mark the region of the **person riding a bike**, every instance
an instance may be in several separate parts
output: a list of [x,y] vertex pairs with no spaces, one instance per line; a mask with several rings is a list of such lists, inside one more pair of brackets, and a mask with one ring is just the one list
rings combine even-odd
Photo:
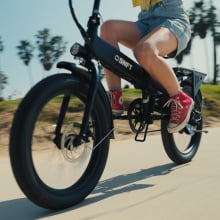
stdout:
[[[134,56],[142,67],[149,73],[151,77],[162,85],[166,90],[170,96],[170,100],[166,104],[166,106],[171,105],[171,114],[168,126],[168,133],[174,133],[180,131],[185,127],[189,120],[194,103],[191,97],[184,93],[181,89],[177,79],[172,69],[163,57],[168,56],[172,57],[178,55],[186,47],[191,35],[189,19],[184,9],[182,0],[132,0],[133,7],[140,6],[141,10],[138,16],[138,20],[134,22],[122,20],[110,20],[102,23],[100,37],[118,49],[120,43],[133,50]],[[121,79],[113,73],[107,69],[104,70],[109,90],[110,98],[113,114],[122,114],[124,110],[122,98]]]
[[[160,131],[164,149],[169,158],[176,164],[184,164],[192,161],[198,150],[203,132],[208,132],[203,130],[202,95],[200,87],[206,74],[197,71],[184,68],[171,68],[164,60],[164,56],[176,55],[185,48],[190,36],[190,26],[188,18],[183,9],[181,0],[133,0],[133,6],[141,6],[141,11],[137,22],[109,20],[104,23],[101,28],[101,37],[99,37],[100,14],[99,10],[101,0],[94,0],[92,13],[88,21],[87,30],[79,23],[71,0],[69,0],[69,6],[72,17],[84,40],[85,46],[81,45],[77,42],[73,44],[70,51],[77,63],[64,61],[57,62],[57,68],[66,71],[58,74],[53,74],[43,79],[33,86],[21,101],[15,113],[10,131],[9,153],[12,170],[16,180],[23,193],[33,202],[41,207],[54,210],[64,209],[77,204],[87,197],[97,185],[105,168],[109,153],[110,140],[114,138],[114,120],[128,120],[130,128],[135,134],[135,141],[144,142],[148,133]],[[121,85],[119,76],[129,82],[142,92],[142,97],[133,99],[128,105],[127,114],[115,116],[111,113],[122,113],[124,109],[122,99]],[[110,91],[114,102],[110,104],[107,92],[101,82],[97,62],[109,70],[105,70]],[[119,51],[119,42],[133,49],[136,58],[140,65]],[[160,120],[160,130],[148,130],[148,125],[152,125],[155,120]],[[162,106],[171,106],[171,118],[170,109]],[[114,69],[115,75],[109,71]]]

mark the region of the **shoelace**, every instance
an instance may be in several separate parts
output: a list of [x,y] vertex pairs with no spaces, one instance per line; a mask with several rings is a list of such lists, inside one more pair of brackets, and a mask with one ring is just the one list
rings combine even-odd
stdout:
[[172,99],[172,98],[170,99],[165,103],[163,107],[165,108],[166,107],[170,107],[171,104],[171,110],[172,110],[171,114],[171,118],[170,121],[178,121],[180,117],[180,113],[179,109],[183,109],[183,107],[180,102],[180,101],[176,99]]

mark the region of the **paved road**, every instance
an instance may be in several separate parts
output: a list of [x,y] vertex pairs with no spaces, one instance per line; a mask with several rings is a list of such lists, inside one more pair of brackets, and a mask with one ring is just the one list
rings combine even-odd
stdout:
[[201,146],[198,153],[193,161],[186,165],[176,166],[168,159],[163,150],[160,136],[149,136],[146,143],[137,143],[132,140],[120,141],[116,141],[112,142],[108,163],[102,178],[96,190],[80,204],[67,210],[56,212],[52,212],[38,207],[25,198],[25,197],[17,186],[13,177],[7,156],[0,157],[0,220],[14,220],[51,219],[102,220],[114,219],[139,220],[147,219],[152,220],[167,220],[182,219],[193,220],[198,219],[203,220],[220,220],[220,128],[211,128],[208,134],[204,134]]

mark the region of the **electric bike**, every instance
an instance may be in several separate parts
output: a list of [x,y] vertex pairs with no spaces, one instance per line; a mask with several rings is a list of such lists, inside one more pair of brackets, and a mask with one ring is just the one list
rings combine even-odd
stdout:
[[[168,133],[167,128],[170,115],[170,108],[163,105],[169,100],[169,96],[163,87],[153,80],[150,76],[140,65],[118,50],[107,43],[98,36],[98,30],[100,23],[100,15],[99,10],[100,0],[94,0],[92,13],[88,21],[87,29],[84,29],[78,20],[71,0],[69,0],[70,12],[84,40],[84,46],[76,42],[71,48],[71,53],[78,62],[58,62],[57,68],[64,69],[65,73],[61,73],[50,76],[37,83],[26,95],[20,103],[13,120],[10,136],[10,159],[14,175],[18,184],[24,193],[31,201],[44,208],[55,210],[67,208],[80,202],[95,188],[103,172],[108,156],[110,141],[114,136],[114,120],[127,120],[130,127],[134,134],[136,141],[145,141],[149,132],[148,127],[156,121],[160,120],[161,124],[160,129],[163,146],[169,158],[177,164],[183,164],[192,160],[198,150],[203,130],[202,95],[200,90],[205,74],[197,71],[184,68],[173,68],[180,84],[184,91],[193,98],[195,104],[188,124],[182,131],[172,134]],[[113,116],[108,96],[100,80],[100,75],[97,67],[97,63],[110,70],[120,77],[128,81],[137,89],[141,91],[141,97],[131,101],[125,114]]]

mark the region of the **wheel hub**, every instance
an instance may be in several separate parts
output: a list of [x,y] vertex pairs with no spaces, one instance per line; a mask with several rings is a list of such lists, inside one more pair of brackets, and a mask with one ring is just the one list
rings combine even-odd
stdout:
[[62,153],[65,159],[68,161],[72,163],[76,163],[84,158],[84,157],[87,153],[87,151],[89,148],[89,143],[87,143],[83,142],[83,143],[77,146],[74,145],[74,141],[76,140],[77,136],[74,131],[74,127],[72,125],[68,127],[63,133],[61,141],[61,147]]

